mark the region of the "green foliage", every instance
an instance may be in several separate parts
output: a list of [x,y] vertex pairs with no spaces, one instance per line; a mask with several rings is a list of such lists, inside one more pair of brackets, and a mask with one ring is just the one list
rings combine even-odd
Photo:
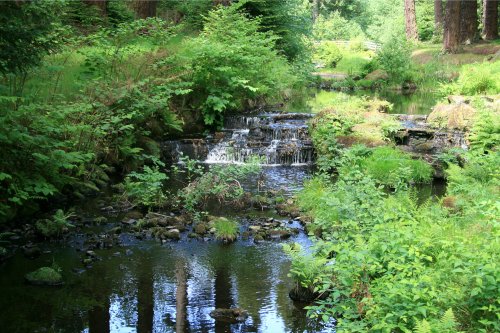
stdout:
[[35,225],[37,231],[45,237],[48,238],[60,237],[63,233],[73,226],[68,220],[76,215],[73,213],[65,213],[62,209],[58,209],[51,219],[42,219],[37,221]]
[[[481,139],[489,145],[480,145],[464,156],[463,167],[453,164],[450,158],[447,173],[448,184],[447,197],[440,202],[428,201],[419,205],[414,191],[403,185],[398,191],[389,193],[376,183],[387,183],[391,178],[391,170],[398,175],[390,182],[427,180],[430,175],[430,168],[389,147],[370,149],[358,146],[340,152],[338,174],[334,183],[329,175],[320,174],[307,183],[298,197],[298,205],[314,219],[307,229],[322,239],[317,241],[313,250],[313,256],[294,257],[292,277],[328,296],[308,308],[310,316],[323,319],[336,318],[338,332],[494,332],[500,329],[498,317],[500,302],[500,271],[496,263],[500,258],[500,248],[496,240],[500,234],[498,219],[499,155],[493,132],[488,129],[482,132]],[[411,172],[404,168],[415,168]]]
[[316,46],[314,57],[321,62],[323,62],[325,66],[331,68],[335,68],[339,62],[343,57],[343,53],[341,49],[333,42],[328,41],[324,41]]
[[309,35],[311,30],[311,19],[310,12],[302,0],[284,0],[278,1],[256,0],[244,0],[242,1],[233,1],[235,6],[242,9],[252,17],[260,19],[262,30],[278,37],[276,44],[277,49],[289,60],[295,62],[302,62],[308,56],[307,45],[304,40],[305,35]]
[[500,90],[500,61],[496,61],[494,62],[487,62],[465,65],[460,68],[459,78],[456,82],[443,86],[442,89],[443,93],[450,94],[477,95],[475,94],[497,94]]
[[377,54],[376,61],[380,66],[383,69],[389,74],[391,80],[397,83],[403,83],[407,81],[412,81],[413,75],[413,71],[411,57],[411,47],[405,39],[398,37],[393,37],[385,43],[382,48]]
[[431,181],[433,171],[431,166],[423,160],[417,160],[410,158],[412,157],[396,148],[390,147],[379,147],[372,149],[368,156],[362,158],[359,162],[362,171],[373,178],[377,183],[386,185],[397,189],[401,187],[405,187],[410,183],[427,183]]
[[486,107],[482,107],[475,117],[475,119],[469,135],[469,140],[472,148],[482,151],[492,150],[491,149],[500,145],[500,110],[496,110]]
[[199,177],[190,182],[185,188],[180,191],[179,195],[186,209],[193,212],[201,208],[206,207],[208,203],[215,200],[219,202],[237,206],[241,204],[240,200],[244,197],[245,191],[239,182],[249,176],[260,173],[261,167],[258,159],[253,159],[247,163],[239,165],[215,165],[211,166],[210,170],[204,173]]
[[192,98],[193,107],[202,109],[205,124],[221,126],[224,112],[241,108],[250,100],[273,96],[290,86],[294,80],[289,66],[284,58],[280,56],[274,48],[277,37],[271,34],[260,31],[260,20],[249,18],[237,11],[236,7],[219,7],[213,10],[207,15],[204,28],[200,36],[188,41],[183,59],[185,70],[189,72],[185,79],[192,83]]
[[28,274],[27,273],[25,277],[27,281],[33,284],[44,285],[58,285],[62,283],[62,276],[59,269],[56,269],[52,267],[42,267]]
[[19,208],[51,196],[59,192],[67,185],[76,185],[78,180],[77,176],[85,164],[93,158],[93,154],[83,149],[78,151],[74,149],[75,143],[71,138],[80,135],[85,128],[67,121],[74,111],[73,109],[55,108],[51,110],[40,105],[29,105],[15,110],[5,107],[0,108],[0,141],[1,153],[3,157],[0,161],[0,181],[2,185],[0,189],[0,220],[5,220],[11,218]]
[[222,240],[229,242],[234,241],[237,237],[239,227],[237,222],[222,217],[212,221],[214,222],[215,234],[216,238]]
[[338,11],[334,11],[327,16],[321,15],[315,20],[313,27],[312,35],[315,40],[350,40],[359,36],[364,36],[361,28],[356,22],[345,19]]
[[148,166],[144,166],[142,172],[133,172],[127,175],[125,179],[124,186],[125,191],[124,194],[126,198],[136,204],[149,208],[164,206],[168,198],[168,197],[164,189],[164,182],[169,179],[166,174],[159,171],[158,165],[152,168]]
[[0,72],[2,75],[24,73],[29,69],[39,64],[42,60],[43,56],[58,48],[60,39],[57,21],[57,14],[61,8],[62,1],[33,1],[25,2],[3,1],[0,4],[0,19],[2,23],[0,27]]
[[459,333],[458,329],[457,331],[458,324],[452,309],[448,309],[439,320],[435,320],[431,323],[425,319],[421,321],[416,324],[414,332],[417,333],[441,333],[439,332],[448,333]]

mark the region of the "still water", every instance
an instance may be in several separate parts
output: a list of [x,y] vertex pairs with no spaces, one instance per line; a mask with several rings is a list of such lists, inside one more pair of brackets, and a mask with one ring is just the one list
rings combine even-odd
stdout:
[[[302,305],[292,303],[287,294],[294,284],[288,276],[289,260],[282,252],[280,242],[267,242],[256,245],[249,241],[240,240],[230,245],[224,245],[215,241],[189,240],[162,245],[153,241],[137,241],[122,234],[124,246],[96,252],[100,258],[91,268],[83,270],[80,261],[83,255],[75,249],[80,247],[78,237],[68,246],[47,245],[44,249],[52,251],[33,261],[18,255],[0,267],[0,320],[2,332],[243,332],[312,332],[331,331],[306,318]],[[28,272],[55,261],[62,269],[66,284],[61,287],[43,287],[26,285],[22,277]],[[244,323],[232,324],[216,322],[208,315],[215,308],[225,308],[240,307],[248,311],[249,317]],[[291,239],[307,246],[309,241],[303,234]]]

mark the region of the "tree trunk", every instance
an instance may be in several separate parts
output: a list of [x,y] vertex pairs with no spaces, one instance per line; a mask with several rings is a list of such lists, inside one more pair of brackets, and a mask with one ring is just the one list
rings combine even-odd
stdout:
[[472,43],[478,39],[478,18],[477,13],[478,5],[476,0],[462,0],[461,7],[461,14],[460,37],[460,41],[463,43],[468,44]]
[[90,6],[90,5],[98,7],[102,14],[105,15],[106,15],[107,11],[107,0],[84,0],[83,2],[88,5]]
[[313,22],[315,22],[319,15],[319,11],[320,3],[319,5],[320,0],[312,0],[313,4],[312,5],[312,16]]
[[483,31],[483,35],[485,40],[490,40],[498,38],[498,10],[499,0],[484,0],[483,9],[484,18]]
[[443,4],[442,0],[434,0],[434,14],[435,28],[436,32],[440,32],[442,30],[444,22],[443,11]]
[[156,17],[157,0],[135,0],[135,1],[133,6],[135,11],[138,18],[144,19],[150,17]]
[[406,36],[408,40],[414,40],[414,41],[418,40],[418,35],[416,18],[415,1],[416,0],[405,0],[404,5],[405,3],[405,16],[406,32]]
[[447,0],[446,5],[445,13],[444,36],[444,51],[451,53],[455,53],[458,51],[460,40],[460,23],[461,1],[453,0]]
[[231,0],[213,0],[213,6],[221,5],[226,6],[232,5],[231,4]]

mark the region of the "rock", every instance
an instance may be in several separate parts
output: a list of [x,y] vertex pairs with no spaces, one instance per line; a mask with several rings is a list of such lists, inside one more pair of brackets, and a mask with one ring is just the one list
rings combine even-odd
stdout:
[[194,227],[194,231],[196,234],[203,235],[208,232],[207,231],[208,227],[207,226],[205,223],[199,223]]
[[172,229],[168,231],[167,230],[166,237],[170,239],[179,240],[180,238],[180,231],[177,229]]
[[466,97],[459,95],[449,95],[447,98],[449,103],[452,104],[468,104],[470,103],[470,99],[467,99]]
[[211,229],[210,227],[209,233],[213,234],[217,231],[216,230],[213,226]]
[[435,106],[433,110],[429,115],[427,119],[428,123],[439,128],[459,129],[463,130],[472,127],[474,117],[476,110],[470,106],[462,103],[463,104],[439,104]]
[[138,220],[143,218],[143,214],[140,211],[134,210],[126,213],[124,219],[131,219]]
[[388,74],[385,70],[379,69],[376,70],[366,75],[365,79],[367,80],[376,81],[381,80],[385,80],[389,79],[389,75]]
[[86,255],[91,258],[95,258],[93,259],[97,258],[97,254],[93,251],[89,250],[90,251],[86,251]]
[[98,217],[97,217],[93,219],[94,224],[98,224],[97,225],[106,223],[109,220],[106,217],[102,216]]
[[240,308],[234,308],[228,309],[218,308],[210,312],[210,316],[216,320],[216,321],[220,321],[232,323],[242,322],[245,321],[248,316],[248,312]]
[[126,225],[132,225],[136,223],[138,221],[134,219],[124,219],[123,221],[122,219],[122,223]]
[[129,256],[133,254],[133,251],[130,249],[126,249],[125,254],[127,256]]
[[261,227],[259,226],[249,226],[249,230],[252,232],[256,233],[260,231],[261,229]]
[[83,260],[82,258],[82,263],[86,266],[88,266],[92,264],[93,262],[92,258],[84,258]]
[[260,234],[258,234],[254,236],[254,243],[260,243],[264,241],[264,237]]
[[276,239],[287,239],[291,237],[292,233],[288,230],[272,230],[268,233],[271,238]]
[[63,284],[62,276],[59,272],[52,268],[48,267],[42,267],[37,270],[27,274],[25,276],[26,281],[31,284],[36,285],[58,286]]
[[188,238],[196,238],[199,236],[195,233],[189,233],[188,236]]
[[25,245],[27,246],[23,247],[23,253],[26,258],[30,259],[34,259],[40,256],[42,252],[41,253],[41,249],[37,246],[29,245]]
[[[289,297],[294,301],[309,303],[319,298],[320,294],[311,290],[310,288],[306,288],[300,285],[298,285],[292,289],[289,293]],[[321,295],[321,299],[327,298],[326,297],[325,293]]]

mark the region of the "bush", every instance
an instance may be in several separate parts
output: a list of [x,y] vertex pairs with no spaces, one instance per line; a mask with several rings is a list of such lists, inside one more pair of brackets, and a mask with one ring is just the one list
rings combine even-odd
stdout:
[[443,86],[442,91],[447,94],[461,94],[465,95],[488,94],[497,94],[500,90],[500,61],[492,62],[484,62],[480,64],[471,64],[462,66],[460,70],[459,77],[457,81],[448,85]]
[[395,193],[386,191],[377,184],[428,180],[431,173],[429,166],[389,147],[383,147],[370,150],[365,147],[356,146],[341,152],[340,167],[335,183],[326,175],[318,175],[306,184],[304,189],[298,196],[298,205],[314,220],[307,228],[320,238],[312,250],[312,257],[294,252],[291,275],[299,282],[326,296],[308,308],[309,316],[327,321],[335,317],[337,331],[342,332],[482,332],[494,332],[500,329],[497,314],[500,310],[500,269],[495,263],[500,260],[499,234],[497,195],[499,182],[498,166],[500,157],[493,137],[495,132],[488,129],[481,132],[481,143],[464,155],[460,167],[449,160],[447,197],[440,201],[428,201],[419,205],[415,192],[403,186]]
[[214,221],[215,235],[217,239],[222,240],[226,242],[230,242],[235,241],[238,233],[238,223],[232,220],[220,217]]
[[135,204],[138,204],[148,208],[159,207],[164,206],[168,198],[168,197],[163,188],[164,182],[168,179],[167,175],[159,171],[157,166],[152,168],[148,166],[143,166],[143,172],[133,172],[127,175],[125,179],[124,188],[125,189],[124,196]]
[[341,16],[340,11],[335,11],[328,14],[327,16],[321,15],[317,18],[313,26],[313,36],[315,40],[349,40],[363,35],[363,32],[361,28],[356,22],[348,20]]
[[51,219],[46,219],[38,220],[35,225],[37,231],[44,236],[48,238],[59,237],[70,228],[75,227],[67,220],[74,216],[74,213],[65,214],[63,210],[58,209]]
[[382,49],[378,52],[375,60],[380,66],[383,69],[389,74],[391,80],[397,83],[401,84],[405,82],[413,80],[414,72],[412,67],[411,50],[409,43],[403,38],[393,37],[383,45]]
[[324,63],[325,66],[331,68],[335,68],[338,63],[343,57],[343,52],[334,42],[324,41],[319,44],[316,48],[315,53],[315,58],[320,61]]
[[183,63],[187,72],[186,80],[192,83],[191,101],[193,108],[202,110],[205,125],[222,126],[223,116],[226,111],[239,109],[245,106],[251,100],[255,101],[262,98],[275,96],[293,83],[295,79],[285,58],[281,57],[274,48],[278,37],[270,33],[261,32],[260,19],[251,19],[238,12],[235,6],[227,7],[219,6],[207,15],[204,28],[200,36],[187,42]]
[[251,175],[259,174],[261,169],[258,159],[254,159],[242,165],[213,165],[210,170],[204,173],[200,176],[192,181],[184,188],[179,192],[179,196],[185,208],[189,211],[193,212],[201,208],[205,208],[210,201],[217,201],[220,203],[224,203],[238,207],[242,205],[240,200],[244,197],[245,192],[239,181]]
[[363,172],[375,179],[379,184],[383,184],[395,188],[405,187],[409,183],[427,183],[431,181],[433,172],[432,167],[426,162],[422,160],[415,160],[409,155],[395,148],[389,147],[379,147],[373,149],[368,156],[361,159],[359,163]]

